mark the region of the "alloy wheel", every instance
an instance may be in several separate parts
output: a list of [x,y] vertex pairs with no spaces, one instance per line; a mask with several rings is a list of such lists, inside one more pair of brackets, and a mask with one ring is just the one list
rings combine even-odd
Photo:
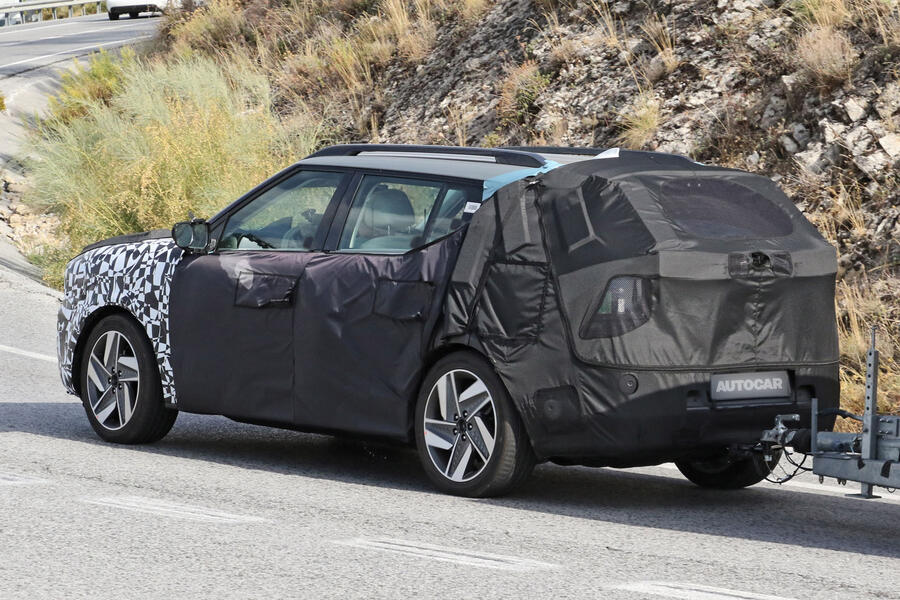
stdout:
[[438,471],[453,482],[467,482],[478,476],[488,464],[494,449],[498,429],[494,400],[483,381],[469,370],[455,369],[443,374],[433,386],[427,399],[424,414],[424,438],[430,459]]
[[88,356],[89,363],[87,367],[87,388],[89,406],[98,423],[106,429],[113,431],[123,428],[131,419],[134,413],[140,387],[140,374],[137,357],[130,341],[120,332],[113,330],[107,332],[98,338]]

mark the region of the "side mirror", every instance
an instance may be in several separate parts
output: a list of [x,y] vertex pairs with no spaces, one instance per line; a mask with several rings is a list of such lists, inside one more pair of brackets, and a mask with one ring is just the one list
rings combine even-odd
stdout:
[[172,237],[176,245],[183,249],[196,252],[202,252],[206,250],[209,244],[209,226],[207,222],[198,218],[192,221],[180,222],[175,224],[172,229]]

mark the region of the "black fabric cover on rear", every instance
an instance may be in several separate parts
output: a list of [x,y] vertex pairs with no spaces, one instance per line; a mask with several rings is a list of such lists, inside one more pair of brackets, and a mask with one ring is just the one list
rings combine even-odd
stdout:
[[[835,252],[775,184],[766,178],[735,170],[700,165],[683,157],[621,150],[616,157],[576,162],[502,188],[474,215],[449,284],[438,343],[466,343],[488,355],[519,409],[538,455],[614,465],[652,463],[700,448],[756,440],[780,410],[792,409],[808,420],[808,397],[814,393],[825,407],[838,402],[837,347],[834,311]],[[789,370],[797,406],[717,407],[709,398],[710,373]],[[644,281],[631,297],[620,297],[623,315],[590,322],[611,282]]]

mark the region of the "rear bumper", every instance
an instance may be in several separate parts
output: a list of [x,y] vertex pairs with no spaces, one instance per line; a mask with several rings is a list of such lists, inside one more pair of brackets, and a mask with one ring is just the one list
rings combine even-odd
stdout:
[[[749,445],[758,441],[763,430],[771,428],[777,414],[796,413],[801,416],[800,427],[809,427],[812,396],[818,397],[821,409],[839,406],[838,370],[836,365],[788,368],[792,391],[790,398],[713,401],[709,395],[711,372],[642,372],[608,369],[579,369],[577,384],[538,391],[529,407],[528,425],[536,451],[540,457],[575,463],[627,467],[665,462],[732,445]],[[636,378],[637,389],[631,394],[626,383],[628,376]],[[833,417],[820,419],[820,427],[832,427]]]

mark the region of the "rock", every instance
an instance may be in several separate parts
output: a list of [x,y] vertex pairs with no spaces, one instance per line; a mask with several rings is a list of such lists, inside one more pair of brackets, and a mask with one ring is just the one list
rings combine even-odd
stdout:
[[761,124],[763,128],[768,128],[777,124],[781,119],[787,106],[787,102],[785,98],[774,94],[770,99],[768,103],[761,119]]
[[801,123],[792,123],[790,126],[791,130],[791,134],[793,138],[801,148],[805,148],[811,139],[811,136],[806,126]]
[[900,134],[892,133],[881,137],[878,141],[881,146],[892,158],[896,158],[900,157]]
[[830,121],[826,119],[821,119],[818,124],[824,134],[825,142],[830,144],[840,140],[847,128],[847,126],[843,124]]
[[892,81],[884,87],[875,103],[875,108],[881,118],[887,120],[891,118],[894,114],[900,113],[900,84],[896,81]]
[[644,73],[647,79],[652,83],[654,83],[662,79],[666,76],[667,72],[666,65],[661,55],[656,55],[648,64]]
[[871,154],[863,156],[858,156],[854,157],[854,163],[865,173],[874,179],[881,179],[884,174],[884,170],[891,163],[890,158],[885,152],[877,151]]
[[868,103],[863,99],[854,97],[847,100],[844,104],[844,108],[851,122],[855,122],[861,119],[865,116],[868,107]]
[[800,151],[800,147],[790,136],[784,135],[779,138],[779,141],[783,148],[790,154],[795,154]]
[[871,148],[874,138],[865,126],[860,125],[852,129],[845,135],[844,140],[847,147],[853,156],[859,156],[865,153]]
[[784,86],[786,94],[790,97],[796,97],[801,90],[800,88],[801,78],[798,74],[794,73],[792,74],[781,76],[781,81]]

